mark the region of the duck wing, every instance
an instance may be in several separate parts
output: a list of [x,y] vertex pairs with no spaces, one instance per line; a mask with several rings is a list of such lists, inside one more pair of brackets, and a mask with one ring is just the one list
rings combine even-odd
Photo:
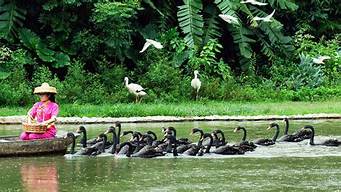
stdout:
[[267,146],[275,144],[275,142],[273,140],[269,139],[259,139],[254,142],[254,143],[258,145]]

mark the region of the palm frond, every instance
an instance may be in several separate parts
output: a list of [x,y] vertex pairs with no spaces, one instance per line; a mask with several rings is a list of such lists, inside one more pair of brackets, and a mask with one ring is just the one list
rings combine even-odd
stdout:
[[184,0],[184,5],[178,6],[179,10],[178,9],[177,15],[179,23],[179,25],[181,29],[185,35],[185,40],[186,44],[190,47],[198,46],[200,45],[202,41],[203,29],[204,24],[203,17],[200,13],[202,11],[203,7],[201,0]]
[[214,39],[221,36],[221,31],[218,25],[219,24],[218,21],[219,18],[217,17],[218,13],[218,11],[216,7],[212,5],[208,5],[210,6],[206,7],[205,12],[207,15],[206,19],[204,20],[205,22],[204,26],[203,45],[205,45],[210,39]]
[[238,46],[240,51],[241,56],[245,57],[246,58],[251,58],[253,52],[252,50],[251,43],[257,42],[249,36],[253,35],[253,32],[249,29],[242,25],[238,26],[240,27],[231,27],[232,34],[234,41]]
[[23,24],[24,19],[25,21],[26,10],[20,8],[16,5],[15,1],[11,0],[10,1],[0,0],[0,38],[12,38],[16,37],[18,32],[20,28]]

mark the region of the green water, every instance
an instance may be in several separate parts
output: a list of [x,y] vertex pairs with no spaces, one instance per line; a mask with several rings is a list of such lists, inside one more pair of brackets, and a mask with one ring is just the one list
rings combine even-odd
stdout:
[[[305,141],[298,144],[279,144],[269,147],[260,147],[254,152],[241,156],[232,156],[226,157],[211,155],[207,155],[201,158],[190,158],[182,157],[174,158],[170,156],[157,159],[117,158],[112,156],[100,157],[42,157],[20,158],[0,158],[0,191],[46,191],[50,192],[57,191],[109,191],[337,191],[341,189],[341,147],[327,147],[311,146]],[[250,140],[261,137],[271,137],[274,132],[265,130],[269,122],[189,122],[183,123],[123,124],[123,130],[139,130],[143,132],[152,130],[161,135],[160,127],[172,125],[177,128],[179,137],[188,137],[191,127],[199,127],[207,131],[217,128],[224,130],[230,142],[238,141],[241,135],[233,132],[233,128],[238,125],[242,125],[248,128]],[[341,138],[341,121],[296,121],[291,123],[291,132],[306,124],[311,124],[316,127],[317,141],[332,137]],[[0,126],[0,135],[11,135],[20,133],[20,126]],[[110,125],[88,125],[90,137],[93,137],[106,129]],[[75,130],[76,126],[60,125],[58,130]],[[195,136],[189,138],[196,140]]]

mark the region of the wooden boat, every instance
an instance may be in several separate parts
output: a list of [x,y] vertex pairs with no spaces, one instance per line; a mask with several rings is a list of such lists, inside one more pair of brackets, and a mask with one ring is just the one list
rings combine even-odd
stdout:
[[18,136],[8,136],[4,137],[0,137],[0,157],[19,156],[30,156],[53,155],[63,155],[67,152],[67,147],[74,142],[74,138],[70,137],[49,139],[36,140],[32,140],[26,141],[19,140]]

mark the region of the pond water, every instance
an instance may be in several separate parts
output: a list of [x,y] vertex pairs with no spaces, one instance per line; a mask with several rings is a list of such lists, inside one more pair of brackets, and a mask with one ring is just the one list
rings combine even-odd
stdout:
[[[90,157],[73,157],[68,155],[56,157],[4,158],[0,158],[0,191],[50,191],[176,191],[306,191],[337,191],[341,189],[341,147],[310,146],[307,140],[300,143],[279,143],[269,147],[259,147],[253,152],[237,156],[228,156],[206,155],[202,157],[180,157],[174,158],[170,155],[165,157],[150,159],[128,158],[117,158],[112,156]],[[144,132],[151,129],[161,136],[161,126],[174,126],[177,130],[178,137],[189,137],[192,141],[197,141],[197,136],[189,136],[190,128],[199,127],[208,132],[217,129],[222,129],[230,143],[237,142],[241,137],[241,133],[234,133],[233,129],[238,125],[245,126],[248,130],[248,139],[253,140],[257,138],[271,138],[275,130],[266,130],[269,122],[262,121],[258,122],[198,122],[122,124],[123,130],[138,130]],[[292,121],[290,125],[290,133],[307,124],[313,125],[316,130],[316,141],[331,138],[341,139],[341,120],[331,121]],[[21,131],[21,127],[17,125],[0,125],[0,135],[18,135]],[[90,137],[94,137],[111,125],[86,125]],[[78,125],[59,125],[58,128],[61,132],[66,131],[74,131]],[[282,132],[284,124],[279,121]]]

